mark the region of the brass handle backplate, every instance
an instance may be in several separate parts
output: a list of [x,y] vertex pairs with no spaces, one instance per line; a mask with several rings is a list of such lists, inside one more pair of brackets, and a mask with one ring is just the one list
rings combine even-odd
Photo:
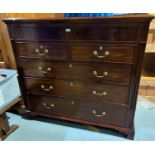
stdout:
[[109,51],[105,51],[104,54],[105,55],[98,55],[98,52],[97,51],[93,51],[93,55],[97,57],[98,58],[104,58],[110,55],[110,52]]
[[103,78],[107,76],[108,76],[108,72],[105,71],[103,74],[104,75],[98,75],[97,71],[93,71],[93,75],[94,75],[98,78]]
[[49,86],[49,88],[45,88],[45,85],[41,85],[41,88],[45,91],[49,91],[53,89],[53,86]]
[[43,105],[46,109],[51,109],[56,106],[53,104],[48,104],[44,102]]
[[93,110],[92,113],[97,117],[102,117],[106,115],[106,112],[102,112],[101,114],[97,114],[96,110]]
[[40,47],[35,49],[35,53],[36,53],[40,56],[46,56],[44,55],[48,54],[48,49],[44,49],[42,44],[41,46],[40,44]]
[[41,73],[46,74],[51,71],[51,68],[49,66],[47,69],[43,69],[43,67],[39,66],[38,68]]
[[94,95],[101,96],[107,96],[107,92],[105,91],[101,93],[97,93],[94,89],[92,92]]

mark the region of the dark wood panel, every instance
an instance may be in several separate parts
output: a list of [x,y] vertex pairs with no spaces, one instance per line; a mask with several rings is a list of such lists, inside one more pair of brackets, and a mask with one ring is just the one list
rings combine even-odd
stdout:
[[22,73],[25,76],[45,77],[58,78],[66,79],[83,80],[90,80],[98,82],[112,82],[117,83],[124,84],[128,85],[130,82],[131,76],[131,67],[133,66],[127,65],[118,64],[110,63],[77,63],[73,62],[63,63],[58,62],[42,61],[37,61],[29,59],[21,59],[20,61],[20,65]]
[[18,55],[22,57],[36,58],[43,59],[60,60],[67,60],[68,58],[69,50],[69,46],[67,44],[61,43],[17,43],[16,48]]
[[[104,123],[113,124],[121,126],[123,126],[125,122],[125,118],[127,110],[127,108],[120,106],[113,105],[100,103],[99,104],[97,103],[94,104],[89,102],[83,101],[73,100],[57,98],[48,97],[35,95],[31,95],[29,96],[30,106],[30,110],[34,112],[37,112],[51,115],[55,115],[60,116],[67,117],[84,120],[91,121],[98,123]],[[114,111],[112,110],[115,109]]]
[[135,58],[136,52],[132,46],[120,46],[116,44],[115,45],[111,44],[112,45],[100,44],[95,44],[91,43],[93,44],[73,44],[72,47],[72,59],[76,61],[90,61],[94,62],[95,61],[102,62],[107,61],[116,62],[133,63],[135,62]]
[[75,99],[91,101],[92,102],[93,101],[97,103],[100,102],[110,103],[117,104],[128,104],[128,94],[129,88],[125,86],[117,86],[109,84],[84,83],[75,81],[60,80],[50,79],[50,80],[38,78],[33,79],[29,78],[25,78],[25,84],[27,92],[36,93],[53,96],[62,96]]
[[137,29],[138,29],[137,25],[127,26],[129,27],[123,26],[112,26],[107,25],[99,26],[100,25],[91,26],[91,23],[86,24],[88,25],[82,26],[79,24],[74,25],[74,26],[67,24],[63,26],[59,25],[55,25],[51,23],[51,25],[46,26],[48,25],[42,26],[44,25],[38,26],[40,25],[33,23],[35,24],[31,24],[16,26],[15,25],[13,29],[14,33],[14,37],[18,40],[96,40],[115,41],[136,41],[137,33]]

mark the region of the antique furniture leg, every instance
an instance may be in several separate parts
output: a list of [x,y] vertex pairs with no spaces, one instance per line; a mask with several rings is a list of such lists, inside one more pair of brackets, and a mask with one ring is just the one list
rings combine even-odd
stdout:
[[7,118],[6,113],[2,113],[4,114],[0,115],[0,138],[1,140],[5,139],[8,135],[15,131],[19,126],[15,124],[10,126],[9,125],[8,119]]

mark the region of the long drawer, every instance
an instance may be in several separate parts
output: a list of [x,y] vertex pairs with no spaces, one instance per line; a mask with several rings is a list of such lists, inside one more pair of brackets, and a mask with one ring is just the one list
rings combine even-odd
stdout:
[[42,114],[58,116],[67,117],[74,119],[77,119],[89,121],[99,123],[106,123],[116,125],[123,126],[125,122],[125,117],[127,112],[127,108],[120,106],[108,104],[100,103],[95,103],[93,104],[89,102],[83,101],[66,99],[51,97],[35,95],[30,94],[28,98],[30,103],[30,107],[29,107],[31,111],[36,112]]
[[23,75],[26,76],[44,77],[59,78],[65,79],[84,80],[88,80],[104,82],[104,81],[109,82],[119,83],[128,85],[130,83],[132,67],[131,65],[126,65],[110,63],[79,63],[71,62],[66,63],[46,61],[37,61],[29,59],[21,59],[19,64]]
[[84,100],[92,102],[99,103],[104,101],[105,103],[122,104],[128,104],[128,98],[129,88],[125,86],[117,86],[110,84],[90,83],[86,83],[74,81],[61,80],[49,79],[33,78],[26,78],[24,79],[26,90],[27,92],[40,94],[54,96],[58,96],[70,98],[75,99]]
[[37,24],[38,25],[34,24],[21,25],[18,27],[15,26],[13,29],[14,33],[9,35],[12,37],[14,36],[17,40],[65,40],[95,40],[114,41],[136,41],[137,37],[137,32],[138,26],[135,24],[130,24],[129,26],[121,25],[113,25],[109,26],[109,24],[102,25],[100,24],[93,26],[91,22],[88,27],[88,25],[83,25],[83,27],[81,23],[73,26],[70,24],[71,25],[59,26],[60,25],[55,26],[52,24],[48,26],[45,26]]
[[18,56],[23,57],[35,58],[39,59],[43,59],[58,60],[68,60],[69,49],[69,45],[64,43],[17,43],[16,45],[16,49]]

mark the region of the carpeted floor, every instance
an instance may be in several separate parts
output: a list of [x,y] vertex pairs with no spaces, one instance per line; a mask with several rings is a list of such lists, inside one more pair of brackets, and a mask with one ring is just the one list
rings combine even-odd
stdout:
[[[67,141],[71,140],[78,141],[125,141],[129,139],[124,138],[123,135],[122,135],[115,131],[107,129],[92,127],[94,126],[88,126],[74,123],[63,121],[54,120],[45,118],[36,118],[33,120],[27,120],[22,118],[18,115],[10,113],[6,113],[8,114],[10,124],[15,124],[13,123],[20,125],[20,126],[15,132],[8,136],[5,140],[8,141]],[[139,96],[135,115],[135,136],[134,140],[155,140],[155,104]]]

